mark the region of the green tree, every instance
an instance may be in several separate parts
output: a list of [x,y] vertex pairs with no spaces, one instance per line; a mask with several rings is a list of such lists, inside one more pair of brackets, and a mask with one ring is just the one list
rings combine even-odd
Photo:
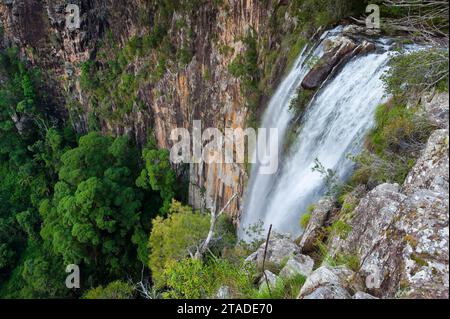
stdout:
[[210,219],[208,215],[197,212],[193,212],[189,206],[184,206],[177,201],[173,201],[170,207],[168,217],[165,219],[159,216],[153,220],[153,226],[149,242],[150,252],[150,261],[149,265],[152,271],[153,282],[158,286],[164,286],[164,270],[170,262],[180,260],[189,255],[189,250],[193,255],[197,246],[206,238],[209,228]]
[[170,151],[163,149],[157,149],[152,141],[142,152],[142,157],[145,163],[145,167],[136,181],[137,186],[147,190],[152,190],[158,192],[164,203],[159,211],[164,214],[168,212],[172,199],[175,197],[177,189],[176,184],[177,183],[175,171],[172,169],[170,161]]
[[51,127],[60,125],[46,110],[46,102],[39,92],[39,72],[26,66],[26,63],[19,59],[17,49],[9,49],[0,53],[0,75],[2,79],[0,87],[0,235],[0,285],[13,273],[17,273],[14,269],[19,261],[22,263],[28,251],[29,242],[40,242],[39,229],[41,221],[37,209],[40,201],[51,194],[61,150],[67,143],[66,136],[60,135],[60,129]]
[[93,270],[104,271],[116,275],[126,272],[136,265],[136,245],[145,245],[145,242],[139,242],[135,239],[142,238],[138,234],[143,231],[143,223],[145,219],[141,211],[141,204],[142,194],[134,185],[137,170],[136,153],[126,137],[111,138],[103,136],[98,133],[90,133],[80,139],[78,147],[68,151],[61,158],[61,168],[59,172],[59,180],[56,184],[53,199],[41,202],[40,211],[44,222],[41,233],[43,238],[52,242],[54,250],[63,257],[65,263],[86,264]]
[[115,281],[105,286],[107,287],[100,286],[96,288],[93,288],[89,290],[84,294],[83,299],[132,299],[134,295],[134,287],[127,283],[120,281]]

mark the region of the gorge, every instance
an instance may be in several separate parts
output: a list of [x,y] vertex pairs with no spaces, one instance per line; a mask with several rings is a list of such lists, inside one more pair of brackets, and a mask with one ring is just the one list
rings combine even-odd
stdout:
[[[449,189],[448,1],[413,0],[0,0],[0,298],[170,299],[309,299],[448,298]],[[253,149],[249,138],[240,140],[240,148],[226,153],[223,161],[201,161],[212,135],[226,141],[228,131],[241,136],[251,129],[255,132],[275,130],[279,138],[261,138]],[[67,265],[76,265],[81,274],[79,290],[65,286]],[[366,23],[366,19],[381,19],[380,29],[377,23]]]

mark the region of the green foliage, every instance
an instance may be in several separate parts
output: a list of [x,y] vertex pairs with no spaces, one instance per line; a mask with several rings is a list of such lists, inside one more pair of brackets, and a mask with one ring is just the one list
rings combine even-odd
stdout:
[[314,91],[308,90],[300,89],[297,95],[291,102],[289,109],[295,113],[296,117],[300,117],[297,119],[301,121],[302,116],[305,114],[306,109],[308,105],[315,93]]
[[65,286],[65,268],[60,258],[54,255],[42,241],[38,240],[31,240],[27,248],[23,253],[22,259],[12,273],[8,281],[0,290],[0,296],[7,298],[52,298],[57,297],[61,298],[69,295],[70,291]]
[[307,213],[305,214],[301,217],[300,224],[302,228],[302,229],[306,229],[308,225],[311,218],[311,213]]
[[164,214],[168,212],[170,204],[175,196],[177,190],[176,183],[177,185],[176,175],[171,166],[170,159],[170,151],[163,149],[157,149],[151,141],[148,146],[142,151],[142,157],[145,163],[145,166],[136,182],[136,186],[146,189],[150,188],[154,191],[159,192],[161,197],[163,200],[163,205],[160,209],[160,212]]
[[[135,266],[136,247],[129,244],[135,238],[140,238],[139,233],[143,227],[143,215],[140,210],[142,195],[140,191],[134,187],[137,169],[136,152],[131,146],[126,137],[113,138],[101,136],[97,133],[91,133],[79,139],[79,146],[66,152],[61,159],[62,165],[59,171],[59,180],[55,186],[55,192],[52,199],[43,201],[39,208],[43,221],[41,234],[44,239],[51,242],[55,251],[62,256],[66,264],[77,264],[86,263],[93,271],[100,270],[116,276]],[[145,242],[133,242],[138,245],[145,245]],[[146,261],[145,256],[139,256],[142,262]]]
[[303,214],[300,220],[300,224],[303,229],[306,229],[310,221],[312,214],[316,207],[316,205],[312,204],[308,206],[307,209],[306,213]]
[[355,254],[350,254],[336,253],[333,257],[329,255],[325,245],[321,244],[320,248],[322,255],[322,262],[332,267],[345,266],[354,271],[357,272],[359,271],[361,261],[360,260],[359,256]]
[[189,248],[193,254],[197,246],[205,239],[209,229],[210,224],[210,220],[209,216],[198,212],[193,212],[191,207],[185,206],[178,202],[173,201],[169,209],[167,218],[157,217],[153,220],[153,226],[149,243],[150,251],[149,266],[152,271],[153,282],[158,286],[163,286],[165,281],[164,278],[164,270],[171,261],[178,261],[189,255]]
[[94,88],[98,85],[98,81],[95,79],[93,74],[95,66],[95,62],[91,60],[89,60],[81,64],[80,71],[81,71],[80,78],[80,84],[83,89],[90,89]]
[[307,26],[307,32],[311,33],[321,26],[327,26],[337,22],[339,20],[348,16],[364,12],[365,7],[368,1],[354,0],[294,0],[291,7],[291,12],[298,17],[300,26]]
[[[47,250],[37,249],[36,245],[42,245],[39,234],[41,220],[37,210],[39,203],[51,193],[59,164],[59,159],[62,153],[72,142],[73,137],[60,128],[56,119],[49,117],[52,113],[47,111],[46,101],[39,93],[39,72],[29,68],[20,60],[16,49],[9,49],[0,53],[0,75],[2,79],[0,90],[0,248],[0,284],[3,288],[0,294],[4,296],[42,297],[49,296],[56,291],[61,292],[58,288],[53,289],[51,280],[44,276],[46,272],[51,275],[53,266],[57,263],[56,258]],[[41,284],[44,280],[49,282],[48,288]],[[7,289],[13,286],[17,289]]]
[[234,76],[241,79],[241,89],[244,96],[246,97],[248,106],[254,111],[255,111],[258,105],[260,94],[258,86],[260,78],[260,73],[258,65],[258,43],[256,38],[249,32],[243,40],[246,48],[244,53],[237,56],[229,66],[229,72]]
[[252,291],[253,287],[254,269],[247,264],[243,264],[236,265],[224,259],[215,259],[205,262],[199,260],[189,259],[183,259],[177,262],[175,260],[168,264],[166,271],[165,269],[166,284],[169,289],[164,296],[168,298],[187,299],[214,298],[218,290],[221,286],[225,286],[229,287],[231,295],[235,298],[244,298]]
[[349,233],[351,232],[352,228],[350,225],[343,221],[344,220],[339,219],[331,225],[328,231],[330,233],[334,235],[336,235],[343,239],[346,239]]
[[306,277],[299,275],[287,279],[279,278],[275,286],[268,290],[267,285],[263,285],[263,288],[254,292],[251,296],[251,298],[258,299],[297,299],[301,289],[306,281]]
[[120,281],[115,281],[105,286],[107,287],[100,286],[96,288],[93,288],[89,290],[84,294],[83,299],[133,299],[134,295],[134,287],[127,283]]
[[390,63],[391,67],[383,79],[388,92],[394,95],[399,96],[406,95],[414,97],[422,93],[435,87],[439,90],[448,92],[449,82],[449,56],[448,49],[436,48],[431,48],[424,50],[402,53],[394,57]]
[[[112,138],[93,133],[83,137],[76,144],[76,137],[71,129],[62,127],[59,121],[50,117],[53,113],[48,111],[38,85],[39,72],[28,69],[23,61],[18,60],[18,50],[9,50],[0,54],[0,71],[2,79],[0,90],[0,216],[0,296],[10,298],[36,298],[65,297],[72,293],[64,286],[65,264],[76,263],[82,267],[83,280],[90,285],[104,283],[136,272],[140,263],[148,264],[148,235],[150,231],[150,220],[164,203],[158,193],[171,199],[174,195],[169,186],[170,182],[174,177],[173,171],[167,170],[168,178],[164,176],[164,164],[157,162],[150,169],[151,187],[144,192],[136,187],[136,180],[141,169],[137,151],[126,137]],[[82,65],[82,85],[85,89],[98,90],[98,83],[109,76],[111,80],[122,67],[119,62],[110,64],[113,74],[99,76],[97,63],[91,62]],[[129,94],[128,88],[135,82],[126,74],[122,74],[118,94]],[[123,57],[139,53],[140,40],[133,40],[123,53]],[[162,161],[168,159],[164,156],[148,160]],[[159,191],[154,192],[151,186]]]
[[420,151],[435,127],[431,125],[418,108],[408,108],[403,102],[394,99],[386,104],[379,106],[376,113],[376,126],[368,136],[366,143],[366,151],[354,159],[359,166],[352,178],[353,183],[365,184],[371,182],[377,183],[392,182],[396,182],[402,184],[408,173],[415,163]]

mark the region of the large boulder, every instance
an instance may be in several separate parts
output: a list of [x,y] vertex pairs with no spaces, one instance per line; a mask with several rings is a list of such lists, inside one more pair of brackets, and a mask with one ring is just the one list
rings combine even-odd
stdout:
[[352,299],[363,299],[367,300],[372,299],[380,299],[378,298],[377,298],[367,293],[360,291],[357,292],[353,295]]
[[268,286],[270,289],[274,289],[280,280],[280,278],[269,270],[265,270],[259,281],[259,291],[263,291],[267,289]]
[[325,286],[323,286],[319,287],[309,294],[303,297],[302,299],[350,299],[351,297],[349,293],[341,286],[329,285]]
[[307,277],[312,273],[314,266],[314,260],[308,256],[303,255],[299,255],[290,258],[286,264],[280,272],[280,277],[286,279],[292,278],[298,275],[302,276]]
[[298,299],[350,299],[353,293],[362,289],[362,285],[358,278],[354,272],[345,267],[336,267],[332,268],[327,266],[322,266],[316,270],[308,277],[299,294]]
[[319,88],[335,67],[350,53],[357,48],[357,44],[348,38],[340,36],[335,38],[328,39],[324,41],[324,47],[325,53],[311,70],[305,77],[301,85],[304,89],[313,90]]
[[302,253],[308,253],[314,250],[315,244],[320,234],[322,228],[330,213],[334,206],[334,200],[330,197],[326,197],[321,199],[311,213],[311,216],[307,226],[299,240],[299,246]]
[[[278,234],[274,232],[271,236],[268,243],[265,263],[266,269],[276,270],[280,270],[283,265],[288,261],[290,257],[299,256],[301,255],[300,249],[297,244],[294,243],[290,237],[284,235]],[[258,268],[258,269],[262,269],[264,258],[266,243],[263,243],[256,252],[251,255],[247,258],[247,262],[254,262]]]

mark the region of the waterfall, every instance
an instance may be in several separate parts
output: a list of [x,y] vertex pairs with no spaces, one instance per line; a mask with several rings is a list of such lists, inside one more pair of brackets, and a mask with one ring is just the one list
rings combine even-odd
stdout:
[[[265,231],[272,223],[274,230],[294,237],[301,234],[300,220],[309,205],[318,201],[326,192],[325,182],[323,176],[312,170],[316,158],[327,168],[334,170],[342,181],[348,178],[354,165],[347,155],[360,153],[365,134],[373,127],[375,108],[386,100],[381,77],[386,69],[390,56],[389,50],[378,50],[372,53],[355,57],[346,64],[339,73],[325,83],[309,106],[302,123],[300,131],[288,154],[284,156],[277,154],[280,164],[278,172],[272,175],[259,174],[260,166],[259,162],[253,165],[249,182],[245,196],[245,203],[239,233],[240,237],[245,239],[248,235],[244,231],[261,222]],[[280,150],[282,148],[288,127],[295,115],[288,109],[303,79],[310,70],[307,61],[311,55],[319,57],[323,55],[323,40],[337,35],[342,30],[336,29],[324,34],[316,47],[309,50],[304,50],[295,63],[292,69],[282,82],[273,96],[263,117],[261,126],[265,128],[278,128]],[[384,48],[384,41],[379,44]]]

